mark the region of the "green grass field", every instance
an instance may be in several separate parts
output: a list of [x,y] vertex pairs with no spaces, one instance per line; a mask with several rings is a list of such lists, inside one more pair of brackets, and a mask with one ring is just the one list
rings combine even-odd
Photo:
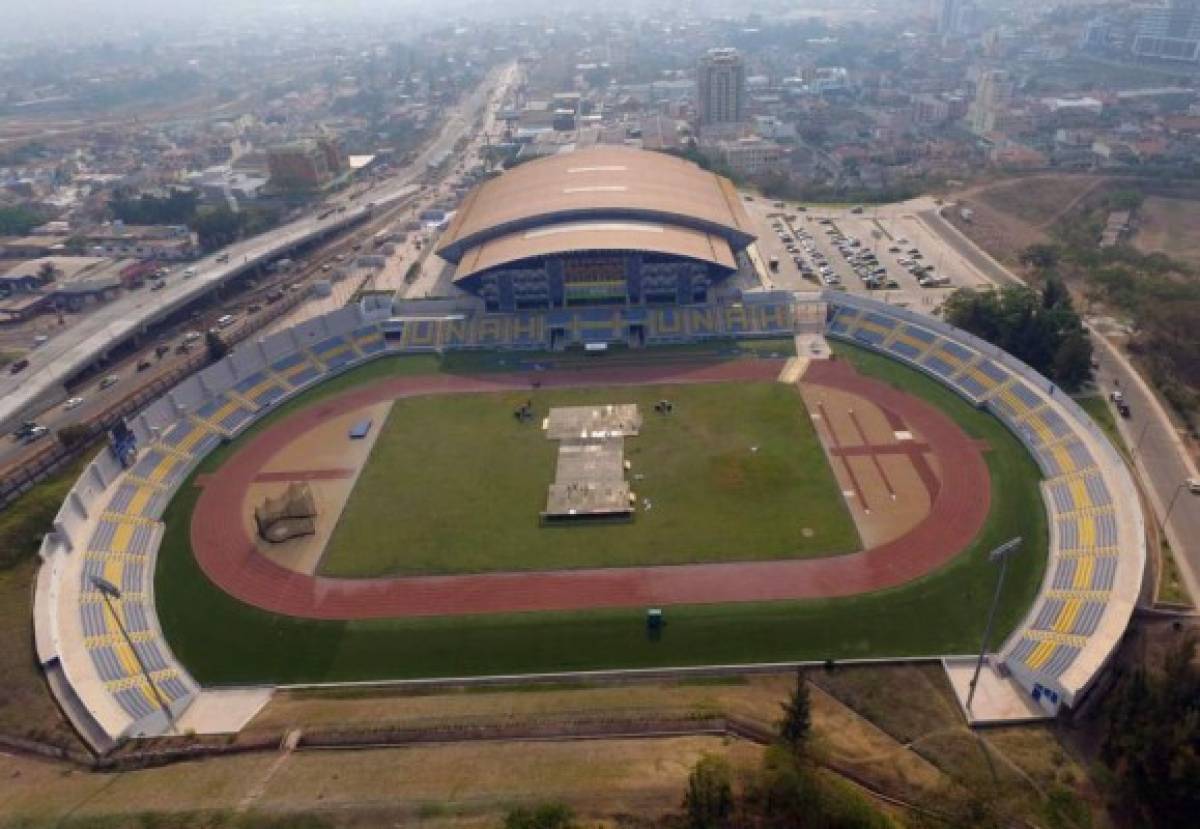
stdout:
[[[991,596],[997,574],[986,558],[988,549],[1016,534],[1024,535],[1026,544],[1010,565],[993,641],[998,644],[1026,613],[1042,579],[1046,558],[1046,520],[1037,486],[1039,471],[1018,441],[999,422],[921,374],[855,347],[837,346],[840,357],[853,360],[863,373],[878,377],[941,407],[971,435],[987,441],[993,500],[985,528],[965,552],[934,574],[899,588],[837,600],[671,607],[663,636],[655,642],[647,638],[641,610],[540,613],[343,622],[314,621],[273,615],[241,604],[210,584],[197,566],[188,544],[188,523],[198,490],[186,485],[168,508],[155,585],[160,622],[175,654],[202,684],[313,682],[811,659],[815,660],[970,653],[978,647],[984,620],[980,610]],[[303,405],[343,387],[391,372],[428,370],[428,359],[382,361],[351,372],[289,405]],[[222,446],[201,465],[198,474],[216,467],[231,449]]]
[[[341,516],[322,560],[322,573],[342,577],[596,567],[798,557],[847,553],[860,548],[858,536],[797,389],[772,382],[586,389],[564,389],[422,397],[396,401]],[[644,419],[640,435],[625,440],[625,458],[632,465],[627,477],[635,493],[653,504],[629,522],[544,526],[538,521],[555,468],[559,442],[548,440],[539,423],[520,423],[511,412],[530,398],[539,420],[554,406],[618,403],[637,403]],[[655,402],[666,397],[674,403],[674,413],[663,417],[652,410]]]

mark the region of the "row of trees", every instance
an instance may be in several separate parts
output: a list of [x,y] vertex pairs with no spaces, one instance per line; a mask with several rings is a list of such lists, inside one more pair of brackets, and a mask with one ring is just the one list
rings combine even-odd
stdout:
[[22,236],[44,221],[42,217],[34,211],[22,206],[9,206],[0,207],[0,235],[13,236]]
[[1086,331],[1061,280],[1053,276],[1045,280],[1040,290],[1017,286],[1007,286],[998,291],[958,290],[948,298],[942,309],[944,320],[1008,351],[1068,391],[1076,391],[1092,380],[1092,347]]
[[203,247],[210,250],[225,246],[241,238],[263,232],[276,224],[279,218],[276,211],[252,207],[247,207],[235,212],[227,206],[203,207],[199,205],[198,194],[195,190],[174,188],[164,195],[144,194],[136,195],[119,193],[110,200],[109,207],[115,217],[129,224],[147,224],[186,225],[196,232]]

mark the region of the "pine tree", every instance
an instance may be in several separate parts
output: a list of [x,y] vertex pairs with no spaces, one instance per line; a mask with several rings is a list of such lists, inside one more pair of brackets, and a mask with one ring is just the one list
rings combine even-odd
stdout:
[[805,755],[811,730],[811,716],[809,691],[804,670],[797,670],[796,685],[788,702],[782,705],[784,715],[779,727],[780,740],[798,757]]

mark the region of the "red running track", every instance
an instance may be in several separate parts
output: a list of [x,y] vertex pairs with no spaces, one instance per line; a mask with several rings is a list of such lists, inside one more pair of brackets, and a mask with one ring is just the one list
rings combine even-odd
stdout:
[[[340,579],[305,575],[283,568],[257,552],[238,517],[246,490],[272,455],[318,423],[369,404],[399,397],[444,393],[489,392],[529,388],[530,376],[500,375],[477,377],[445,375],[389,378],[308,407],[263,431],[206,480],[191,519],[191,544],[201,568],[215,584],[244,603],[289,616],[338,620],[799,599],[846,596],[900,585],[934,571],[960,553],[982,528],[990,502],[990,480],[979,446],[941,412],[915,398],[857,374],[848,363],[813,362],[803,381],[839,388],[873,400],[923,435],[942,465],[942,482],[926,519],[903,536],[868,551],[819,559],[363,579]],[[766,359],[703,365],[616,368],[538,373],[535,378],[547,387],[774,380],[783,361]]]

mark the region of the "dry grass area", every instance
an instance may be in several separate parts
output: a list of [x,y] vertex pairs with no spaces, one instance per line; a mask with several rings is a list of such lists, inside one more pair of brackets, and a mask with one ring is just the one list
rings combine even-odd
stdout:
[[651,718],[732,715],[770,727],[778,716],[779,705],[792,687],[793,677],[772,675],[719,684],[655,683],[632,685],[540,689],[535,686],[414,694],[390,692],[296,692],[277,695],[244,730],[243,735],[277,734],[291,728],[312,729],[340,728],[350,730],[359,729],[410,728],[532,721],[593,719],[622,720],[643,720]]
[[1080,175],[1044,175],[1018,178],[1001,182],[982,189],[976,194],[976,199],[993,208],[1039,229],[1044,229],[1067,212],[1093,189],[1104,182],[1103,178]]
[[404,803],[415,812],[461,814],[502,811],[512,805],[550,800],[567,802],[597,817],[623,813],[650,814],[672,810],[678,806],[690,768],[706,753],[725,756],[735,769],[749,769],[758,763],[761,750],[744,742],[705,737],[691,737],[665,740],[610,740],[569,743],[495,743],[371,751],[308,752],[294,755],[276,775],[255,807],[260,810],[329,809],[376,804],[383,797]]
[[0,571],[0,667],[0,733],[48,743],[82,751],[82,745],[54,702],[37,663],[33,640],[32,591],[38,560],[32,557],[8,570]]
[[1052,224],[1079,204],[1104,183],[1105,179],[1079,175],[1046,175],[1008,179],[970,189],[947,197],[974,211],[971,223],[964,223],[956,210],[947,212],[947,217],[973,241],[1002,263],[1016,266],[1020,252],[1031,245],[1051,242],[1047,232]]
[[601,818],[624,813],[652,816],[678,807],[690,768],[704,753],[724,756],[738,773],[759,763],[762,750],[746,742],[709,737],[686,737],[662,740],[604,740],[575,742],[486,743],[361,750],[299,752],[282,759],[272,754],[245,755],[119,774],[88,774],[37,761],[0,756],[0,826],[26,821],[33,826],[52,826],[68,816],[83,825],[113,816],[152,812],[176,816],[196,812],[228,813],[241,807],[266,815],[317,814],[335,825],[408,825],[416,819],[426,826],[496,825],[511,806],[549,801],[569,802],[581,816]]
[[1200,200],[1148,196],[1138,211],[1137,230],[1132,243],[1144,253],[1163,253],[1173,258],[1200,267],[1200,223],[1197,219],[1200,214]]
[[[158,812],[186,825],[232,826],[230,814],[239,807],[277,822],[310,813],[335,826],[415,825],[445,827],[494,826],[513,805],[564,801],[593,826],[625,813],[651,817],[678,808],[689,769],[705,752],[725,756],[738,773],[748,773],[761,759],[762,748],[743,741],[713,737],[678,737],[663,739],[608,739],[549,742],[481,742],[239,755],[113,775],[84,773],[59,765],[0,756],[0,780],[18,784],[0,786],[0,821],[29,818],[31,827],[57,825],[64,816],[114,827],[111,816]],[[833,671],[810,670],[815,751],[832,767],[846,769],[889,794],[938,808],[960,809],[967,799],[986,791],[1012,814],[1039,817],[1039,804],[1055,790],[1087,791],[1086,771],[1062,749],[1050,727],[1029,726],[968,732],[938,665],[889,667],[839,667]],[[727,715],[773,727],[795,679],[789,672],[738,679],[617,686],[548,687],[524,686],[466,691],[408,693],[392,691],[291,692],[279,695],[248,727],[245,737],[276,735],[288,729],[363,731],[397,728],[583,720],[625,721]]]

